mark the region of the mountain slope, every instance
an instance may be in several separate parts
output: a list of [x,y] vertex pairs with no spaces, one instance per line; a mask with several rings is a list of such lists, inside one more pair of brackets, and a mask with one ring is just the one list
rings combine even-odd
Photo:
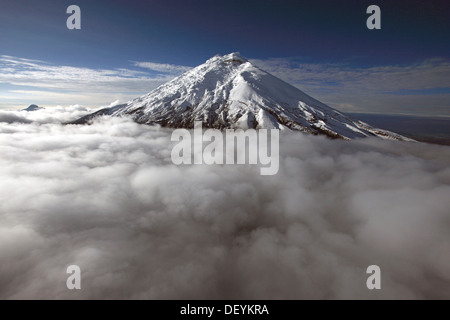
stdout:
[[315,134],[324,134],[333,138],[351,139],[359,137],[372,136],[402,140],[409,140],[392,132],[374,128],[362,122],[352,120],[336,110],[307,95],[300,90],[253,65],[237,53],[222,56],[215,56],[204,63],[143,96],[130,101],[126,104],[104,109],[75,121],[74,123],[85,123],[100,115],[120,116],[125,115],[131,116],[136,122],[146,124],[159,124],[163,126],[178,128],[193,128],[194,121],[199,120],[203,122],[203,127],[223,129],[228,128],[267,128],[290,129]]

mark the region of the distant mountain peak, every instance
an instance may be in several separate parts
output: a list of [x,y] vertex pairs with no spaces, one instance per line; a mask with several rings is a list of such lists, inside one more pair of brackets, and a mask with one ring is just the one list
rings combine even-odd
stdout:
[[24,109],[21,110],[24,111],[29,111],[27,112],[35,111],[43,109],[45,109],[34,104],[31,104],[30,106]]
[[144,124],[159,124],[163,126],[177,128],[193,128],[195,121],[202,121],[204,127],[223,129],[228,128],[264,128],[289,129],[317,135],[322,134],[332,138],[351,139],[359,137],[376,136],[393,139],[409,140],[392,132],[374,128],[360,121],[353,120],[306,94],[297,88],[253,65],[238,53],[234,52],[223,56],[217,55],[208,60],[203,64],[162,85],[149,93],[121,105],[104,109],[75,121],[74,123],[85,123],[100,115],[120,116],[125,115],[131,116],[136,122]]

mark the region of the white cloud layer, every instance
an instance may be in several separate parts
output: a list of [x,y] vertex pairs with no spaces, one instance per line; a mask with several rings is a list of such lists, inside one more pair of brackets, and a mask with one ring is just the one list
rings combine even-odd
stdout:
[[[256,166],[174,166],[170,160],[170,130],[136,124],[123,118],[102,119],[90,126],[5,122],[0,118],[0,298],[62,298],[66,299],[89,298],[261,299],[342,298],[450,298],[450,147],[418,143],[390,142],[381,140],[339,141],[293,133],[281,136],[279,173],[274,176],[261,176]],[[382,273],[382,291],[369,291],[366,287],[366,267],[373,264],[380,265]],[[81,291],[66,290],[66,267],[72,264],[80,265],[82,272]],[[20,117],[47,118],[35,111]],[[69,119],[71,115],[61,116],[55,112],[52,118]]]

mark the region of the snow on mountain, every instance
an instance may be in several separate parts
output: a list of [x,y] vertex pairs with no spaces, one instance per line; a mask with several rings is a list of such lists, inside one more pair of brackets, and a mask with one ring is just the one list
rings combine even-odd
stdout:
[[132,117],[136,122],[144,124],[156,124],[176,128],[193,128],[194,121],[203,121],[203,127],[223,129],[228,128],[264,128],[291,129],[313,134],[323,134],[333,138],[350,139],[369,136],[377,136],[390,139],[405,140],[409,139],[388,131],[374,128],[363,122],[353,120],[313,98],[291,85],[253,65],[237,53],[232,53],[224,56],[215,56],[199,66],[168,82],[147,94],[121,105],[103,109],[73,122],[77,124],[87,123],[99,115],[109,115],[116,116],[127,115]]

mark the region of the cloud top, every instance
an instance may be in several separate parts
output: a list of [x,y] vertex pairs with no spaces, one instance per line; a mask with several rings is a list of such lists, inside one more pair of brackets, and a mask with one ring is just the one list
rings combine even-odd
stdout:
[[[408,298],[450,298],[450,220],[448,212],[450,205],[450,148],[419,143],[404,143],[369,139],[346,142],[295,133],[281,135],[279,174],[272,176],[260,176],[258,166],[174,166],[170,160],[170,130],[136,124],[125,118],[103,118],[89,126],[64,126],[52,123],[26,124],[8,121],[0,124],[0,298],[76,299],[81,298],[195,299]],[[72,264],[80,265],[82,272],[82,291],[69,291],[66,287],[66,267]],[[369,291],[366,287],[366,268],[374,263],[382,269],[382,291]]]

